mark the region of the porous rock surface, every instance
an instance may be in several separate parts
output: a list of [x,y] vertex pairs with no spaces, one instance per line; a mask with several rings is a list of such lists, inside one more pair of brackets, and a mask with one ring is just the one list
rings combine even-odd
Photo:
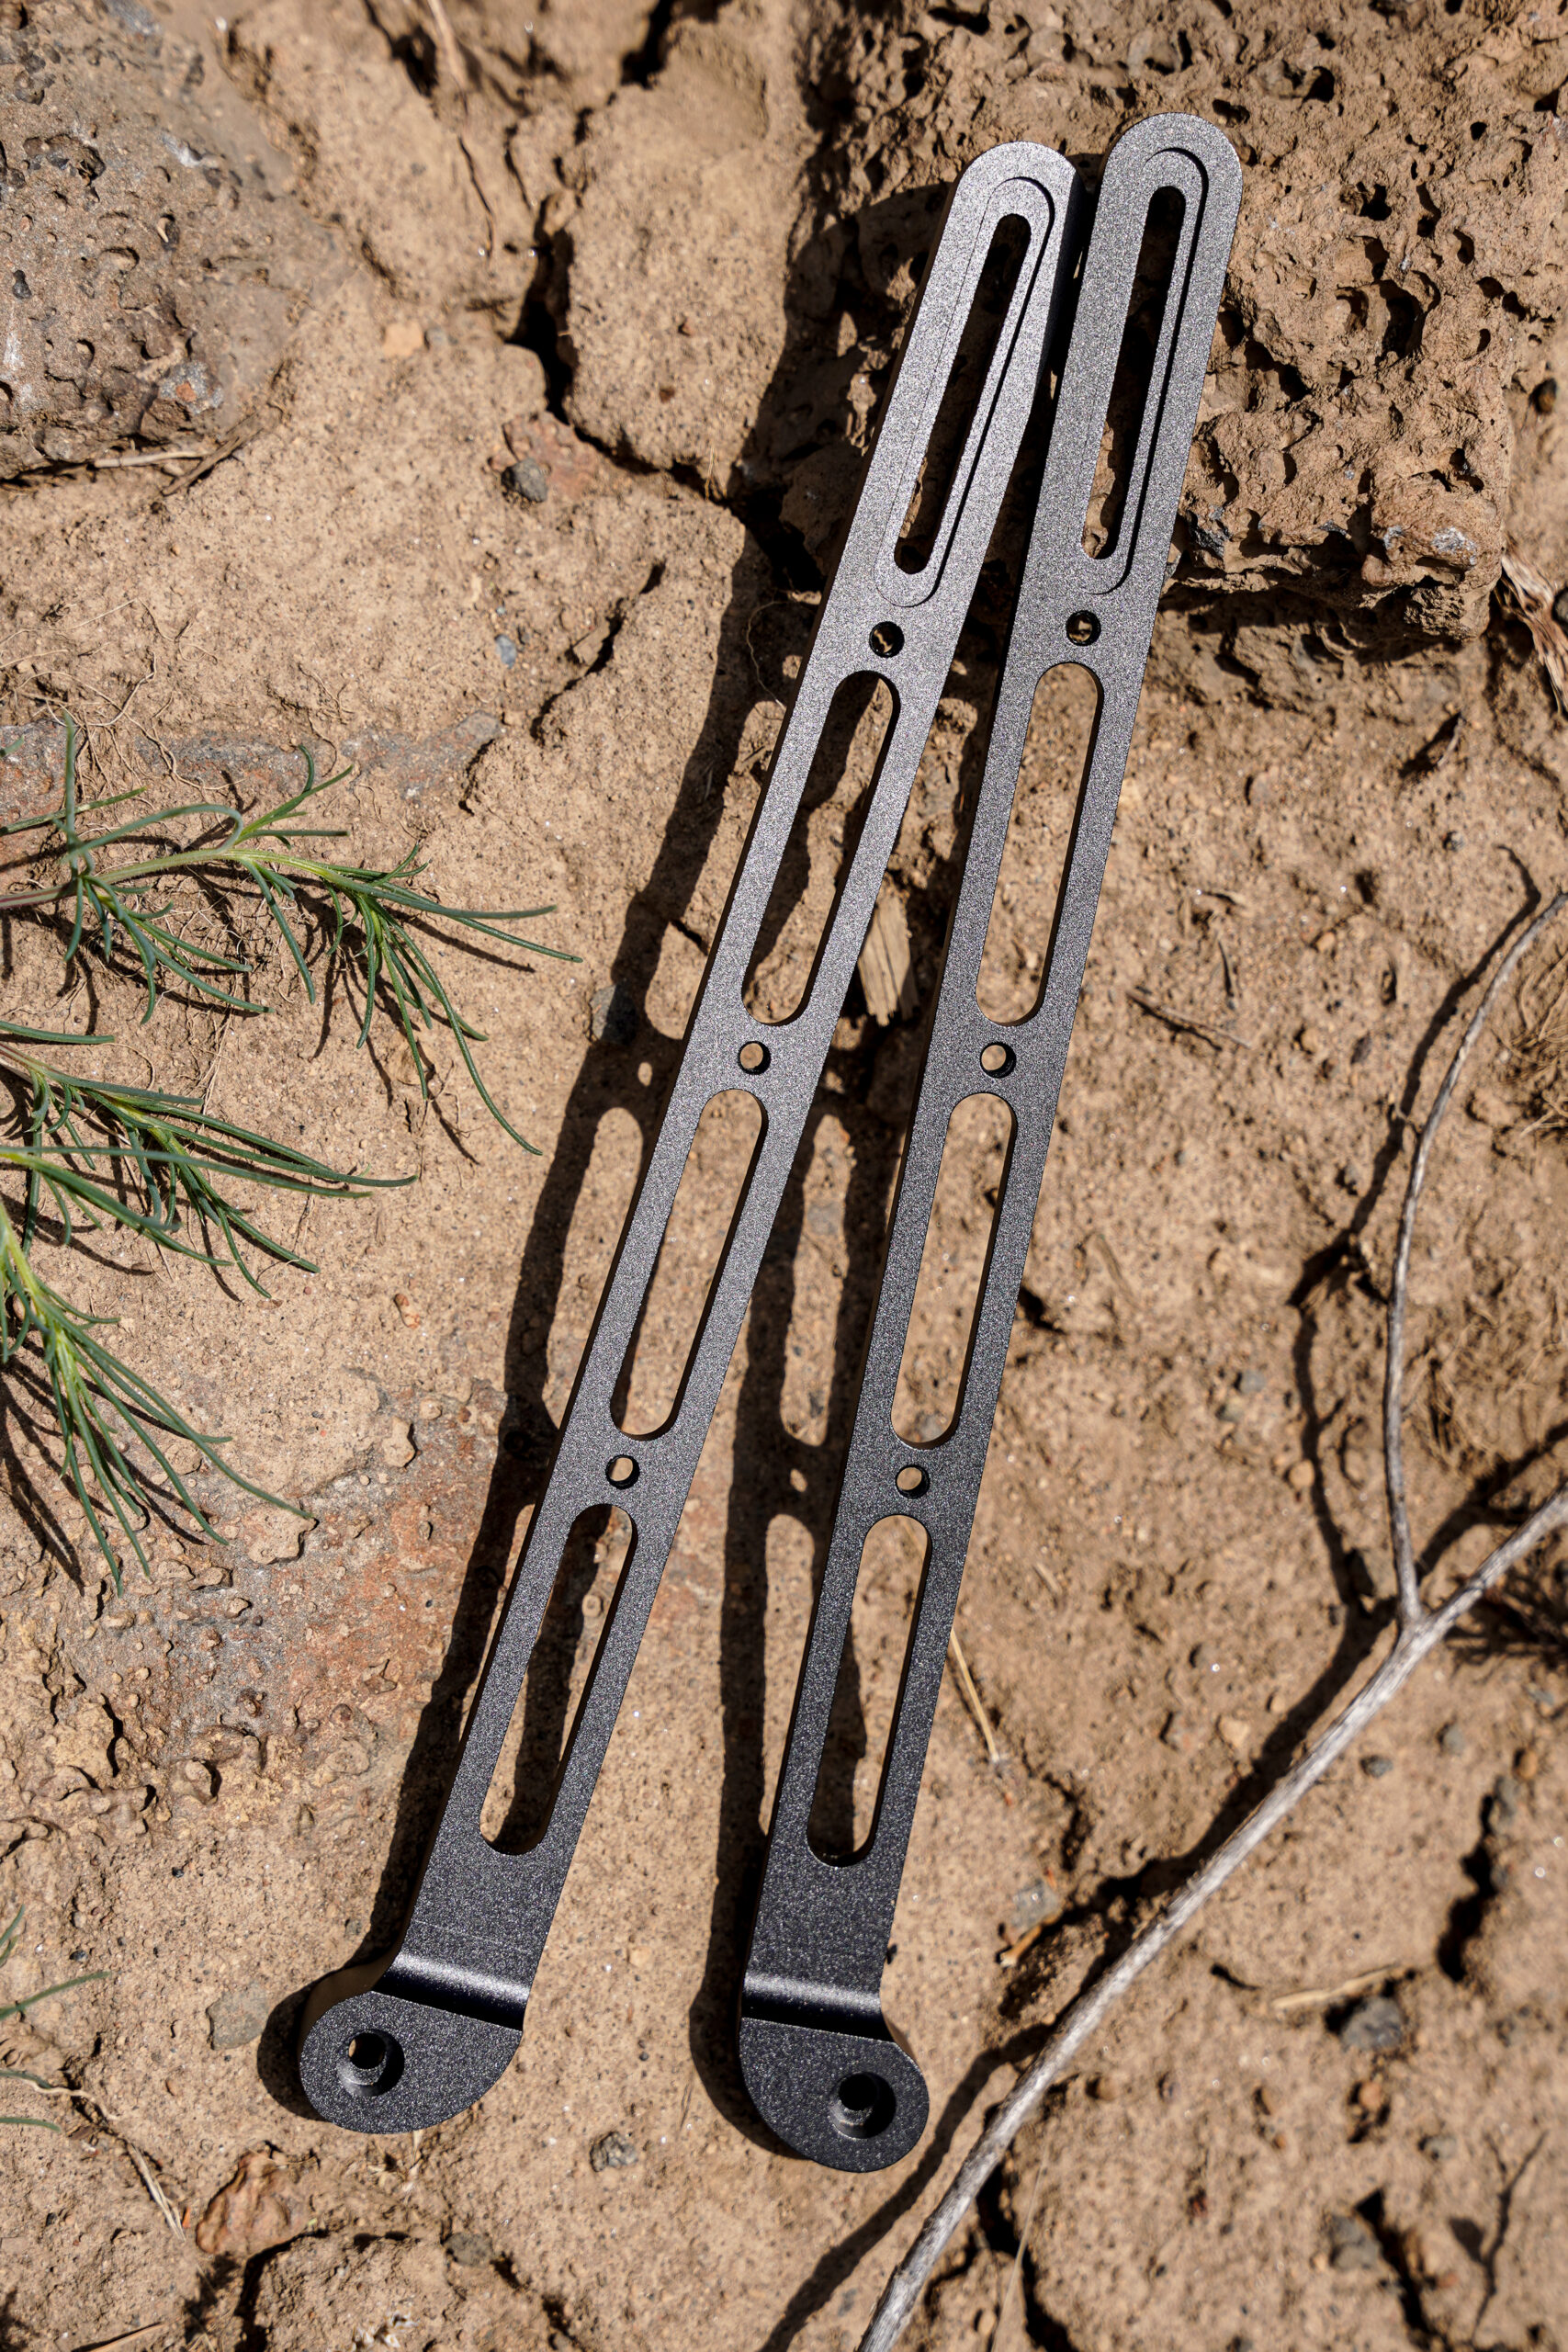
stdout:
[[289,172],[186,28],[131,0],[92,9],[45,0],[5,11],[0,23],[0,293],[6,313],[0,385],[0,479],[151,445],[206,446],[236,431],[274,377],[308,301],[342,272],[333,234],[292,200]]

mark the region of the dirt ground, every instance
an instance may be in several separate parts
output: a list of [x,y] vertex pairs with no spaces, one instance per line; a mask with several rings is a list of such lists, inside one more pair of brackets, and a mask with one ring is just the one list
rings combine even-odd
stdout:
[[[479,1104],[449,1038],[431,1039],[432,1099],[384,1020],[367,1049],[340,987],[311,1004],[258,928],[256,989],[278,1009],[254,1022],[167,999],[146,1028],[130,975],[62,981],[60,939],[8,919],[0,934],[8,1016],[106,1032],[92,1067],[205,1093],[222,1114],[418,1183],[275,1228],[320,1263],[256,1296],[136,1241],[55,1263],[94,1312],[119,1317],[121,1347],[309,1523],[205,1487],[232,1542],[216,1555],[163,1537],[118,1597],[9,1398],[0,1498],[0,1920],[26,1911],[0,1997],[103,1974],[4,2027],[0,2060],[72,2095],[4,2086],[63,2133],[0,2127],[0,2342],[287,2352],[852,2352],[889,2267],[1065,2000],[1340,1704],[1388,1644],[1391,1576],[1378,1434],[1384,1295],[1413,1114],[1428,1100],[1474,981],[1521,915],[1563,880],[1568,739],[1530,640],[1495,595],[1506,536],[1554,584],[1568,575],[1557,416],[1568,4],[1473,0],[264,0],[224,19],[164,0],[40,0],[0,8],[1,204],[12,272],[1,438],[0,818],[51,806],[62,713],[105,787],[254,804],[296,775],[302,739],[356,773],[337,799],[353,850],[383,864],[416,847],[447,904],[555,908],[535,927],[581,961],[446,956],[530,1158]],[[941,191],[975,152],[1027,136],[1064,147],[1089,173],[1123,124],[1162,106],[1220,122],[1246,165],[1247,196],[982,1497],[957,1630],[1003,1761],[994,1766],[951,1675],[937,1717],[885,1984],[933,2092],[925,2143],[904,2165],[857,2179],[785,2154],[751,2118],[732,2052],[733,2002],[861,1338],[993,678],[1006,563],[987,577],[913,794],[889,883],[912,943],[900,1012],[874,1019],[858,982],[731,1372],[535,1989],[516,2063],[477,2109],[442,2129],[382,2143],[323,2127],[292,2070],[304,1994],[321,1973],[386,1950],[439,1800],[913,298]],[[924,2352],[1568,2346],[1568,1550],[1523,1571],[1147,1979],[1002,2167],[908,2340]],[[1415,1252],[1409,1413],[1412,1497],[1431,1590],[1441,1594],[1568,1471],[1568,934],[1528,966],[1454,1106]],[[1032,1001],[1089,715],[1067,672],[1043,687],[991,939],[995,1010]],[[961,1356],[997,1146],[981,1120],[954,1139],[902,1403],[940,1417]],[[866,1574],[828,1796],[863,1821],[901,1653],[909,1566],[896,1544]],[[654,1413],[692,1268],[722,1227],[738,1137],[707,1136],[637,1409]],[[830,900],[848,795],[823,802],[798,863],[801,900],[756,985],[777,1002]],[[614,1532],[550,1629],[544,1714],[580,1686],[616,1560]]]

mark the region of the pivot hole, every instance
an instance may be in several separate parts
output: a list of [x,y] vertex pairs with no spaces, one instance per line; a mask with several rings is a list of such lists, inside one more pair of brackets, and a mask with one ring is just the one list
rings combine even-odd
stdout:
[[341,2049],[337,2072],[344,2089],[357,2098],[380,2098],[392,2088],[403,2072],[404,2053],[396,2037],[380,2032],[362,2031],[353,2036]]
[[880,2137],[892,2122],[897,2105],[892,2087],[883,2077],[870,2073],[857,2073],[842,2079],[829,2104],[829,2119],[835,2132],[842,2138],[866,2140]]

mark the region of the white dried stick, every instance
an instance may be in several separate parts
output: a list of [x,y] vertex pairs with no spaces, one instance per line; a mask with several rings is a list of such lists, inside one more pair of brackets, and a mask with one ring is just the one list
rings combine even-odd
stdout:
[[1196,1915],[1384,1709],[1414,1671],[1472,1607],[1552,1532],[1568,1525],[1568,1487],[1540,1506],[1437,1611],[1421,1601],[1405,1504],[1401,1424],[1410,1240],[1435,1139],[1462,1071],[1500,992],[1537,939],[1568,902],[1568,893],[1559,892],[1521,934],[1495,971],[1467,1028],[1425,1124],[1411,1170],[1396,1247],[1390,1295],[1385,1395],[1385,1473],[1399,1582],[1399,1620],[1393,1647],[1341,1715],[1135,1938],[1104,1976],[1068,2004],[1051,2036],[999,2107],[884,2290],[857,2352],[891,2352],[939,2259],[1021,2129],[1137,1978],[1179,1937]]

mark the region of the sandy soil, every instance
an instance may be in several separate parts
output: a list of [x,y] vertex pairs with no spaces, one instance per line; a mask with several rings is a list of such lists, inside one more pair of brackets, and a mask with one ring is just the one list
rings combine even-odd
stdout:
[[[69,1270],[128,1352],[310,1521],[214,1498],[233,1543],[165,1541],[117,1597],[12,1399],[0,1499],[0,1917],[27,1911],[8,1999],[86,1970],[102,1978],[5,2025],[0,2057],[72,2092],[62,2136],[0,2128],[0,2341],[76,2347],[118,2339],[281,2352],[850,2352],[886,2273],[1063,2001],[1367,1671],[1389,1637],[1378,1436],[1383,1300],[1409,1119],[1429,1095],[1459,1006],[1516,919],[1562,876],[1566,741],[1528,636],[1492,597],[1506,533],[1552,582],[1568,572],[1555,378],[1568,17],[1446,1],[641,8],[634,0],[242,6],[225,24],[158,0],[0,9],[1,224],[19,242],[8,367],[0,816],[50,805],[69,707],[89,729],[94,774],[251,805],[298,771],[292,746],[344,754],[340,820],[366,858],[426,858],[447,901],[554,905],[539,937],[581,960],[448,957],[487,1074],[537,1159],[491,1125],[447,1039],[430,1040],[431,1102],[389,1022],[357,1053],[352,1007],[313,1005],[259,932],[265,1022],[167,1001],[147,1027],[127,975],[62,989],[58,939],[13,920],[3,950],[6,1013],[107,1031],[97,1067],[200,1090],[226,1114],[415,1185],[354,1207],[313,1207],[268,1302],[135,1245],[96,1249]],[[304,2108],[290,2052],[303,1993],[321,1973],[386,1948],[404,1902],[680,1039],[911,299],[938,190],[978,147],[1016,135],[1089,163],[1126,120],[1188,106],[1227,127],[1248,171],[1244,214],[958,1617],[1000,1769],[950,1679],[939,1712],[885,1986],[933,2089],[925,2145],[892,2174],[814,2172],[766,2141],[741,2096],[731,2051],[732,2004],[985,700],[999,590],[983,590],[911,802],[890,883],[911,938],[913,1005],[879,1023],[852,992],[537,1983],[525,2049],[468,2115],[415,2143],[323,2129]],[[1568,1555],[1523,1574],[1145,1984],[1003,2167],[909,2340],[927,2348],[1495,2347],[1568,2343]],[[1565,1469],[1562,969],[1550,947],[1529,968],[1456,1106],[1416,1252],[1410,1476],[1433,1589],[1443,1592]],[[998,1010],[1029,1001],[1088,715],[1070,677],[1043,690],[992,937]],[[938,1413],[959,1352],[995,1145],[981,1128],[952,1151],[906,1382],[908,1414]],[[866,1577],[830,1801],[868,1804],[909,1593],[897,1549]],[[784,996],[831,896],[844,808],[825,800],[758,989]],[[616,1564],[613,1532],[586,1565],[540,1671],[557,1732]],[[690,1243],[721,1228],[737,1143],[721,1120],[698,1159]],[[680,1279],[637,1379],[671,1377]]]

